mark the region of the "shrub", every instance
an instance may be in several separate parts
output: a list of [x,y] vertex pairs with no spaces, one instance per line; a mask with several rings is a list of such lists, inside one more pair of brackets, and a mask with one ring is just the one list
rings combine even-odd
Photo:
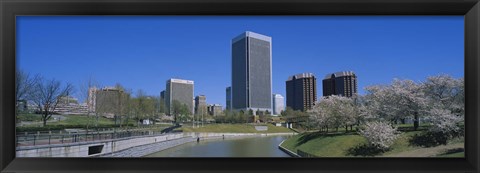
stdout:
[[360,134],[365,137],[370,145],[375,148],[384,150],[389,148],[393,143],[398,136],[399,136],[398,132],[395,128],[388,124],[384,122],[367,122],[365,128],[361,130],[360,129]]
[[[460,131],[458,124],[461,120],[462,122],[462,117],[457,116],[452,114],[451,111],[443,109],[433,108],[433,109],[429,111],[430,117],[429,115],[428,119],[431,123],[431,126],[429,130],[430,131],[434,133],[442,133],[447,135],[454,134]],[[450,138],[454,136],[448,136]]]

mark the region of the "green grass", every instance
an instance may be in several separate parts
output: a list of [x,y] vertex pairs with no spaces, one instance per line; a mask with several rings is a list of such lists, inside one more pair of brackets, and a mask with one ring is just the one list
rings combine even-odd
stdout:
[[347,150],[356,146],[361,143],[365,143],[367,141],[362,137],[357,135],[351,134],[348,135],[338,134],[322,135],[318,133],[305,133],[298,135],[294,136],[286,140],[282,145],[284,147],[292,151],[297,152],[297,150],[301,150],[308,153],[321,157],[336,157],[343,156],[347,155]]
[[209,124],[202,127],[196,128],[188,127],[184,125],[180,130],[183,130],[183,132],[204,132],[225,133],[276,133],[293,132],[295,132],[287,128],[283,127],[278,127],[271,124],[261,124],[260,126],[268,125],[268,130],[266,131],[257,131],[254,126],[255,125],[245,124]]
[[465,152],[457,152],[457,153],[443,154],[437,156],[441,157],[465,157]]
[[18,114],[17,118],[22,121],[41,121],[41,115],[37,114],[25,114],[19,113],[21,114]]
[[[65,120],[54,122],[46,123],[49,125],[84,125],[86,126],[87,124],[94,125],[95,122],[95,118],[91,116],[92,117],[88,117],[85,115],[64,115],[66,118],[66,120]],[[98,125],[111,125],[115,124],[113,119],[103,118],[105,117],[99,117],[98,120]]]
[[[322,134],[315,132],[310,133],[303,133],[289,138],[282,143],[282,146],[292,151],[296,152],[299,150],[321,157],[353,157],[349,151],[354,148],[367,144],[366,139],[359,135],[354,133],[355,132],[345,134],[341,132],[337,133]],[[399,155],[414,151],[413,154],[417,151],[426,153],[431,152],[436,152],[441,151],[437,148],[424,148],[417,146],[410,145],[409,141],[415,134],[422,133],[419,131],[414,131],[410,132],[405,132],[401,134],[399,138],[395,141],[390,150],[376,155],[377,156],[385,156],[387,157]],[[450,147],[456,144],[463,143],[463,140],[452,140],[446,147]],[[460,155],[462,153],[448,153],[445,157]]]
[[383,155],[393,155],[397,153],[401,153],[402,152],[420,148],[422,147],[414,146],[410,145],[410,143],[409,141],[414,135],[422,133],[419,131],[414,131],[412,132],[405,132],[403,133],[399,136],[391,147],[391,150],[384,153]]
[[319,133],[306,133],[294,136],[286,140],[282,145],[284,147],[292,151],[296,152],[299,150],[322,157],[333,157],[344,156],[347,154],[347,150],[356,146],[357,144],[366,142],[366,140],[360,136],[352,134],[345,135],[341,133],[335,134],[323,135]]
[[[89,128],[93,128],[95,124],[95,117],[92,116],[88,117],[85,115],[61,115],[66,118],[59,121],[51,122],[47,122],[47,125],[44,127],[39,127],[42,123],[41,119],[41,115],[37,114],[22,114],[18,116],[24,121],[27,121],[27,119],[33,120],[33,122],[38,122],[34,124],[25,125],[17,128],[17,132],[41,131],[59,130],[71,128],[86,128],[88,123]],[[98,117],[98,128],[118,128],[119,125],[115,125],[114,119],[110,119],[103,117]],[[162,130],[172,125],[162,124],[158,124],[153,126],[148,126],[149,129],[156,130]],[[130,119],[128,128],[139,128],[137,127],[131,127],[133,126],[137,126],[137,123],[132,119]],[[53,121],[53,118],[49,119]],[[126,128],[125,126],[122,128]]]

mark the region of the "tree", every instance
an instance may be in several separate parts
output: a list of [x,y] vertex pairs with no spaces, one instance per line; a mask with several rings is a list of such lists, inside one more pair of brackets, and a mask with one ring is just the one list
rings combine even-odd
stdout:
[[290,107],[286,107],[286,109],[285,110],[281,112],[281,116],[288,116],[296,114],[295,113],[295,111]]
[[463,78],[455,79],[450,76],[446,75],[440,75],[428,77],[426,81],[423,83],[422,87],[428,102],[428,106],[431,108],[443,109],[448,110],[455,114],[462,116],[464,115],[464,106],[465,108],[464,99],[465,99],[464,84]]
[[253,110],[251,109],[248,110],[248,115],[252,116],[253,114],[254,116]]
[[358,112],[355,104],[353,99],[345,97],[333,95],[332,96],[324,97],[308,112],[310,118],[309,118],[312,124],[317,125],[321,129],[326,128],[328,132],[328,127],[335,127],[338,132],[338,127],[344,126],[348,132],[348,126],[352,127],[353,125],[357,123]]
[[368,111],[369,109],[369,114],[395,123],[399,120],[405,119],[407,117],[413,116],[414,122],[414,129],[417,130],[419,123],[419,119],[420,115],[426,111],[426,100],[420,84],[418,84],[411,80],[404,80],[394,79],[391,85],[383,86],[371,86],[366,88],[368,94],[366,96],[366,106]]
[[159,112],[162,113],[166,113],[166,111],[165,100],[160,98],[159,99]]
[[[91,101],[94,101],[96,96],[95,97],[96,91],[94,91],[98,88],[100,88],[99,84],[91,77],[89,79],[81,83],[79,88],[80,90],[80,99],[84,99],[87,106],[87,115],[86,115],[88,120],[87,125],[87,134],[89,129],[91,121],[91,119],[90,121],[92,111],[95,109],[95,104]],[[95,114],[94,125],[96,127],[98,127],[98,114]]]
[[361,129],[359,133],[364,137],[366,138],[370,146],[374,147],[378,149],[383,149],[381,150],[387,149],[392,145],[399,135],[396,129],[390,125],[384,122],[380,122],[378,121],[376,122],[367,122],[364,129]]
[[155,117],[155,101],[151,96],[147,96],[143,90],[138,90],[135,98],[131,99],[132,107],[135,118],[134,118],[137,122],[138,123],[142,120],[146,119],[154,121]]
[[18,110],[19,106],[18,101],[23,100],[27,100],[32,96],[32,92],[34,92],[36,84],[38,83],[40,76],[38,75],[32,77],[27,73],[21,70],[17,70],[16,72],[15,81],[15,98],[16,96],[15,113],[17,117],[18,115]]
[[429,119],[431,123],[431,127],[429,129],[430,131],[435,132],[439,132],[443,134],[451,134],[452,132],[456,132],[460,129],[458,125],[458,123],[462,121],[462,118],[453,114],[450,110],[442,109],[438,108],[434,108],[429,111],[429,114],[428,119]]
[[422,86],[416,83],[411,80],[399,80],[395,79],[392,84],[392,90],[395,95],[398,99],[397,100],[397,105],[401,113],[402,112],[407,114],[405,115],[413,115],[414,121],[414,130],[417,130],[419,126],[419,122],[420,114],[425,113],[426,109],[426,101],[425,96],[423,91],[422,93]]
[[43,126],[45,126],[47,122],[51,117],[56,107],[59,102],[59,98],[64,96],[68,96],[73,90],[73,85],[67,83],[63,88],[60,82],[53,79],[51,80],[46,80],[40,77],[38,81],[34,87],[34,91],[32,95],[32,100],[36,105],[42,115]]
[[174,116],[174,121],[177,122],[182,122],[186,121],[190,118],[191,112],[186,104],[183,104],[177,100],[173,100],[172,105],[172,112]]

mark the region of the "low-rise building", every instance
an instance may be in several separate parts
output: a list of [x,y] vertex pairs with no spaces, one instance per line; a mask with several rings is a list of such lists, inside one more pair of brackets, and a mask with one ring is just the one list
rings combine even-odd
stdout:
[[213,116],[217,116],[221,115],[223,110],[222,111],[222,106],[219,104],[212,104],[208,106],[208,110],[209,114]]

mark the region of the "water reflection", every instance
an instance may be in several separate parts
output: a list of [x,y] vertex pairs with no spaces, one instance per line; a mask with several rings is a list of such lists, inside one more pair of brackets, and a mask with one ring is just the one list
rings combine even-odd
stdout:
[[268,137],[253,137],[238,139],[234,139],[216,140],[195,142],[189,143],[175,147],[165,150],[146,156],[147,157],[291,157],[282,151],[278,149],[278,145],[284,140],[288,138],[288,136],[272,136]]

